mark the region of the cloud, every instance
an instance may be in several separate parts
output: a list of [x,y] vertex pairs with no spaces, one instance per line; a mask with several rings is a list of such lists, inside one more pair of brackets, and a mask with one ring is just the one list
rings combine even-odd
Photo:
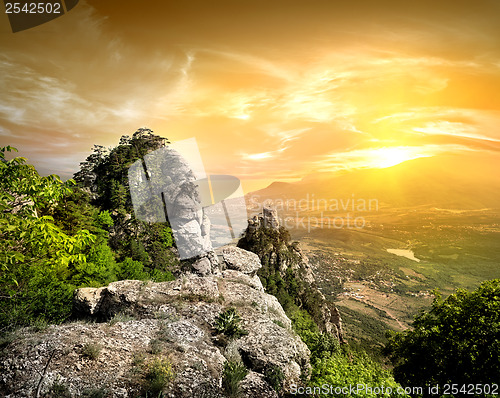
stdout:
[[465,146],[452,144],[444,145],[440,145],[428,144],[430,145],[412,146],[403,146],[379,147],[331,153],[323,157],[314,163],[314,170],[317,172],[336,172],[342,170],[369,168],[383,168],[392,166],[406,161],[424,157],[430,157],[445,153],[454,153],[467,152],[473,150]]

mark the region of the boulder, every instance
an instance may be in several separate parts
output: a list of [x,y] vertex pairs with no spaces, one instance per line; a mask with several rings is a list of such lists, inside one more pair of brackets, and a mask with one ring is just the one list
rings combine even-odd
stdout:
[[240,385],[241,396],[248,398],[278,398],[278,395],[264,379],[263,375],[252,371],[247,374],[247,375]]
[[238,271],[251,276],[255,275],[258,270],[262,267],[259,257],[254,253],[250,252],[234,246],[226,246],[221,248],[218,252],[220,252],[222,257],[223,265],[229,269]]
[[[75,397],[99,389],[106,392],[109,397],[134,397],[142,395],[147,382],[145,373],[155,360],[171,364],[173,378],[164,389],[165,397],[223,397],[222,378],[225,360],[233,360],[229,352],[235,353],[250,371],[240,385],[243,396],[276,398],[277,394],[265,379],[266,368],[278,367],[284,374],[284,388],[299,381],[302,374],[307,374],[309,369],[309,350],[291,328],[291,322],[275,297],[265,293],[258,277],[229,268],[220,275],[195,276],[188,275],[174,281],[156,283],[130,280],[114,282],[105,287],[77,289],[74,296],[74,316],[86,318],[85,322],[77,321],[61,325],[51,325],[45,331],[36,332],[28,328],[18,331],[15,340],[3,348],[0,358],[0,389],[6,397],[35,396],[39,384],[41,397],[55,384],[62,385]],[[236,309],[241,318],[240,326],[249,333],[239,338],[224,341],[215,333],[214,324],[219,314],[231,307]],[[99,347],[92,358],[88,353],[89,347]]]

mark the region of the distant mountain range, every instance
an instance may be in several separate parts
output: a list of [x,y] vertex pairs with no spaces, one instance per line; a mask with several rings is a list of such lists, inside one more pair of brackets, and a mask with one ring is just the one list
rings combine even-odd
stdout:
[[293,199],[298,200],[306,198],[315,200],[324,199],[377,199],[381,207],[403,207],[426,206],[451,209],[469,209],[500,208],[500,175],[491,159],[472,157],[460,157],[456,155],[442,155],[438,157],[421,158],[404,162],[388,168],[374,169],[361,169],[335,174],[324,173],[309,176],[298,182],[293,183],[275,182],[261,190],[250,193],[246,197],[260,202],[266,199]]

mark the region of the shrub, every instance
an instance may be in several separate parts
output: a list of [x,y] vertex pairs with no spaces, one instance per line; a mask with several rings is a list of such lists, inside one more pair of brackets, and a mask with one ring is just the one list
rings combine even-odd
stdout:
[[97,217],[99,226],[106,228],[108,228],[114,225],[114,223],[109,211],[105,210],[100,212]]
[[123,312],[120,312],[116,314],[109,320],[109,325],[114,325],[119,322],[127,322],[135,319],[134,317],[130,315]]
[[172,246],[174,242],[172,233],[172,229],[169,227],[165,227],[161,232],[162,237],[162,241],[164,245],[164,246],[168,248]]
[[279,320],[273,320],[273,324],[274,323],[279,326],[283,328],[286,328],[286,325],[282,322]]
[[119,280],[131,279],[132,280],[145,280],[148,276],[146,272],[144,272],[144,266],[142,262],[134,260],[128,257],[122,262],[117,264],[116,268],[117,268],[116,272]]
[[149,343],[149,351],[154,355],[160,354],[162,350],[162,346],[161,341],[160,339],[151,339]]
[[[341,350],[312,360],[312,370],[311,379],[308,385],[317,387],[327,384],[333,387],[342,387],[361,384],[367,387],[363,391],[344,394],[327,394],[326,397],[358,398],[365,397],[379,397],[380,393],[377,394],[375,387],[380,387],[391,388],[394,393],[402,386],[395,382],[390,372],[382,367],[382,365],[371,358],[365,352],[353,350],[348,346],[344,345]],[[398,392],[397,397],[406,397],[406,395]]]
[[166,358],[156,357],[148,363],[146,363],[144,376],[145,382],[145,393],[152,396],[156,397],[160,395],[168,384],[173,380],[174,376],[171,362]]
[[93,343],[88,343],[84,344],[81,350],[81,352],[82,356],[86,357],[92,360],[96,360],[98,358],[102,348],[99,344]]
[[229,309],[219,314],[215,321],[215,330],[219,333],[223,334],[229,337],[237,338],[242,336],[248,334],[248,332],[240,327],[241,318],[234,307]]
[[68,387],[65,385],[56,381],[54,381],[48,391],[44,396],[46,398],[71,398],[72,396],[70,392]]
[[222,383],[224,394],[228,397],[237,397],[240,389],[240,382],[245,378],[248,373],[248,371],[244,365],[240,362],[229,362],[229,361],[224,364]]
[[386,352],[393,362],[395,379],[405,386],[445,384],[453,383],[458,380],[464,384],[486,385],[499,380],[500,368],[500,343],[498,337],[500,333],[500,279],[484,282],[474,291],[459,289],[444,300],[437,291],[430,310],[422,313],[415,318],[412,329],[392,334],[386,347]]
[[277,392],[281,391],[283,387],[283,383],[285,376],[281,368],[275,365],[271,365],[265,369],[264,374],[265,381]]
[[82,398],[103,398],[107,396],[109,392],[105,389],[101,387],[102,388],[94,388],[86,389],[82,391]]

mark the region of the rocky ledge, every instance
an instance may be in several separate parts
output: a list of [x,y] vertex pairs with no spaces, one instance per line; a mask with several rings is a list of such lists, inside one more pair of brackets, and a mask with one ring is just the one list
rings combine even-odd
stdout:
[[[258,257],[238,248],[225,248],[222,255],[225,268],[220,275],[198,276],[188,275],[174,281],[157,283],[131,280],[119,281],[102,288],[83,288],[75,292],[75,315],[79,320],[61,325],[52,325],[41,331],[25,329],[16,332],[15,338],[3,348],[0,354],[0,397],[84,396],[125,397],[144,396],[144,383],[150,382],[145,370],[154,363],[160,364],[168,378],[163,397],[224,397],[222,383],[224,364],[228,361],[241,361],[249,371],[240,384],[242,396],[260,398],[279,396],[271,384],[280,378],[268,378],[270,369],[284,376],[282,383],[284,393],[292,383],[300,383],[300,378],[309,372],[309,351],[303,342],[291,329],[291,322],[274,296],[266,294],[255,272],[260,265]],[[234,307],[241,318],[240,325],[247,333],[237,338],[225,338],[214,331],[215,322],[219,313]]]

